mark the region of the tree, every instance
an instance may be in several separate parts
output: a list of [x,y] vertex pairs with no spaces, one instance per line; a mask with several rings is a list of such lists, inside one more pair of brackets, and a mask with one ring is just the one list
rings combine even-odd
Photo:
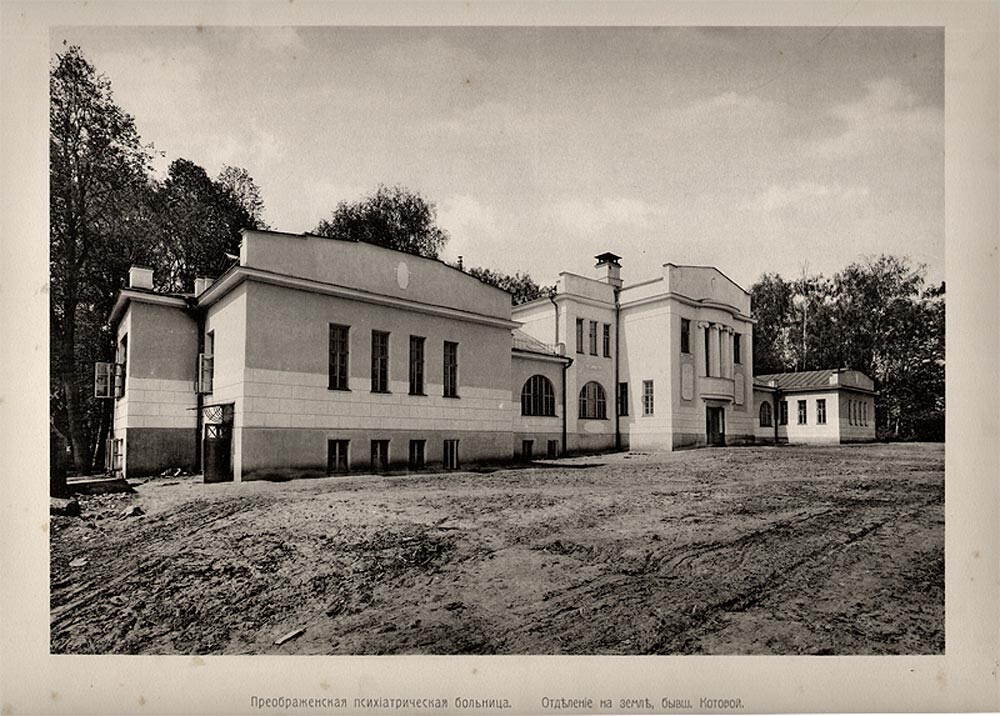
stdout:
[[252,177],[246,169],[223,164],[223,168],[215,182],[229,193],[232,198],[245,212],[254,228],[264,229],[269,228],[263,219],[264,206],[260,191]]
[[436,206],[416,193],[399,186],[389,187],[381,184],[373,195],[354,203],[339,202],[330,219],[321,221],[313,231],[317,235],[344,240],[369,243],[429,258],[437,258],[449,238],[447,233],[436,225]]
[[467,273],[490,285],[500,288],[510,293],[513,305],[519,305],[540,298],[554,295],[555,286],[541,286],[536,283],[529,274],[518,271],[512,275],[485,268],[477,267],[468,270]]
[[[50,72],[50,250],[51,412],[70,443],[76,470],[89,471],[94,451],[84,390],[89,383],[79,379],[86,366],[107,350],[107,342],[98,325],[103,317],[95,315],[106,305],[90,277],[101,274],[101,268],[115,243],[121,241],[138,214],[136,202],[145,192],[149,153],[142,145],[132,117],[115,104],[109,80],[98,73],[75,45],[56,57]],[[78,344],[78,334],[88,333],[84,351]]]
[[202,167],[186,159],[177,159],[170,164],[167,178],[155,193],[154,204],[157,244],[154,266],[158,289],[178,292],[192,290],[194,279],[200,276],[217,277],[233,263],[225,254],[235,255],[239,253],[241,231],[246,228],[259,228],[262,209],[257,189],[246,170],[230,167],[223,171],[227,181],[237,180],[239,197],[225,181],[213,181]]
[[753,364],[757,374],[766,374],[784,372],[792,369],[795,363],[791,346],[791,323],[794,313],[793,298],[793,287],[778,274],[764,274],[751,288],[751,298],[752,316],[757,322],[753,335]]

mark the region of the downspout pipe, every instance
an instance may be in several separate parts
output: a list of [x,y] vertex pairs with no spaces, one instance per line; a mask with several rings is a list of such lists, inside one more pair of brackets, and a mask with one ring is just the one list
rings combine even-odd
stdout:
[[621,313],[620,298],[620,288],[614,288],[615,322],[614,378],[613,394],[614,398],[614,419],[615,441],[615,449],[619,451],[622,449],[622,445],[620,421],[620,402],[619,398],[620,382],[620,317]]
[[[198,389],[199,374],[198,376],[199,366],[196,354],[195,375],[194,379],[196,398],[196,419],[194,465],[194,474],[201,474],[203,466],[202,445],[204,396]],[[206,311],[195,307],[195,311],[197,323],[197,354],[199,355],[204,352],[205,344]]]
[[[567,453],[567,398],[566,393],[567,379],[566,375],[569,367],[572,363],[572,358],[567,358],[562,367],[562,399],[561,442],[562,449],[561,453],[564,457]],[[560,342],[559,319],[559,307],[554,295],[551,293],[548,297],[554,308],[555,314],[555,345],[558,346]]]
[[774,436],[775,446],[779,445],[779,433],[780,413],[779,409],[780,401],[780,390],[775,388],[774,395],[774,412],[773,410],[774,418],[773,422],[774,424]]

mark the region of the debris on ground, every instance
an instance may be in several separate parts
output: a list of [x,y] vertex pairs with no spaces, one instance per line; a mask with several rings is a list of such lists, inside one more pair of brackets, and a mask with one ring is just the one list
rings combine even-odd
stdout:
[[274,641],[275,646],[280,646],[287,642],[297,638],[305,633],[305,628],[299,628],[288,633]]
[[77,499],[73,498],[66,498],[50,497],[50,515],[56,515],[70,517],[79,517],[81,513],[80,505]]
[[[661,454],[602,455],[600,468],[582,457],[553,467],[392,477],[370,476],[220,486],[156,478],[128,494],[80,495],[82,519],[53,514],[50,520],[50,650],[60,654],[908,654],[941,654],[944,648],[944,453],[942,444],[881,444],[866,446],[728,448]],[[303,625],[275,644],[279,628]],[[87,559],[86,570],[70,565]]]
[[141,516],[145,514],[144,510],[138,505],[132,505],[125,508],[121,513],[122,518],[136,517]]

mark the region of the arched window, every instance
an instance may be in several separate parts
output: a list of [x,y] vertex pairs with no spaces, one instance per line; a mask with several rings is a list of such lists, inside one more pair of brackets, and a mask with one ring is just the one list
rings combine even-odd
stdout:
[[772,427],[772,408],[770,402],[763,402],[760,407],[759,416],[759,422],[761,427]]
[[550,380],[542,375],[533,375],[525,383],[521,392],[521,414],[525,416],[555,416],[555,398],[553,386]]
[[582,419],[607,419],[606,406],[606,395],[602,386],[596,382],[587,382],[583,387],[580,393],[579,400],[579,417]]

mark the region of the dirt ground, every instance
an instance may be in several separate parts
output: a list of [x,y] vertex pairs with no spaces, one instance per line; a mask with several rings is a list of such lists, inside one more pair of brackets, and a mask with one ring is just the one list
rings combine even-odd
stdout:
[[[198,478],[157,478],[136,486],[136,494],[80,497],[83,516],[51,518],[51,648],[54,653],[313,654],[455,653],[482,654],[926,654],[944,650],[944,447],[928,443],[866,446],[729,448],[646,455],[635,453],[572,458],[519,469],[384,477],[371,476],[205,486]],[[298,629],[306,631],[278,646],[274,641]],[[141,506],[142,516],[120,516],[131,505]]]

